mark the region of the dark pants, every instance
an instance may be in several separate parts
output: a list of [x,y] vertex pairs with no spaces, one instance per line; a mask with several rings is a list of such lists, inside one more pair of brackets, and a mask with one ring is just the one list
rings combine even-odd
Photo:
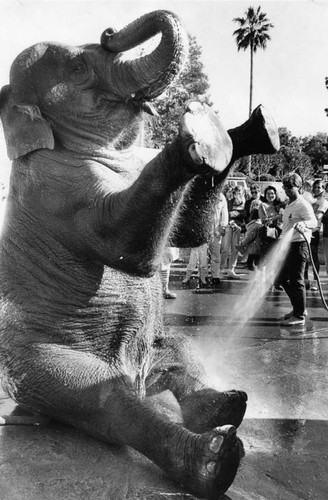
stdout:
[[300,318],[304,318],[304,314],[306,301],[306,293],[304,279],[304,275],[307,264],[309,260],[309,253],[307,244],[304,240],[303,242],[292,242],[290,248],[288,251],[285,261],[279,274],[279,281],[286,292],[292,304],[294,316]]
[[259,265],[260,259],[260,255],[254,254],[249,254],[247,260],[247,267],[249,270],[253,270]]
[[[316,231],[312,233],[311,243],[310,243],[313,262],[318,275],[319,275],[320,268],[319,253],[320,235],[319,231]],[[305,279],[308,280],[308,272],[309,264],[307,264],[305,272]],[[314,272],[314,278],[317,279],[317,278]]]

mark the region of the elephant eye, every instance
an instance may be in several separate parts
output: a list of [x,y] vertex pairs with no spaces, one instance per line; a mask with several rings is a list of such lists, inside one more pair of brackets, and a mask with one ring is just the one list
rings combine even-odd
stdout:
[[71,77],[73,78],[76,83],[82,83],[88,78],[89,72],[88,67],[84,61],[80,58],[74,61],[70,69],[71,73]]
[[74,73],[79,74],[85,71],[86,69],[84,64],[82,63],[76,63],[73,68]]

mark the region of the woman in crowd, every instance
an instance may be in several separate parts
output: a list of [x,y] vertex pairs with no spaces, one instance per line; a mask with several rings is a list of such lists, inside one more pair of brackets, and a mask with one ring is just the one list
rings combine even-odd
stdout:
[[246,232],[241,240],[240,245],[237,245],[237,250],[244,254],[248,253],[248,256],[251,258],[253,266],[253,270],[257,269],[259,265],[260,260],[261,248],[261,236],[262,222],[259,216],[259,208],[261,201],[254,199],[251,204],[250,216],[250,220],[246,226]]
[[246,200],[245,205],[245,213],[246,223],[250,222],[251,218],[251,206],[253,201],[255,200],[260,201],[261,199],[261,189],[259,185],[255,183],[252,183],[250,187],[250,197]]
[[224,273],[226,270],[230,279],[241,279],[235,272],[235,268],[238,258],[238,251],[236,247],[240,242],[241,233],[241,229],[245,224],[245,202],[244,189],[240,186],[235,186],[233,190],[233,198],[227,200],[228,206],[229,223],[222,241],[221,252],[221,269]]
[[[250,222],[251,220],[251,206],[253,206],[253,202],[255,201],[257,206],[257,208],[260,203],[261,197],[261,189],[259,185],[255,183],[253,183],[250,187],[250,194],[251,196],[246,200],[245,205],[245,214],[246,224]],[[249,252],[246,253],[248,254],[247,259],[246,266],[248,270],[252,271],[256,265],[254,262],[253,255]]]
[[[259,216],[263,223],[261,243],[261,266],[265,267],[269,254],[281,233],[282,228],[281,217],[284,209],[284,205],[279,198],[276,188],[270,185],[265,188],[262,202],[259,207]],[[274,289],[279,290],[283,289],[277,280],[273,285]]]

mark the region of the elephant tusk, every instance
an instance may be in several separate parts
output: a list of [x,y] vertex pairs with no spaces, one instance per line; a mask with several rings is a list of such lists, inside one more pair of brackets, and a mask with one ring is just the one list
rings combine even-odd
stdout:
[[140,93],[134,94],[136,93],[132,93],[129,98],[124,102],[129,103],[131,103],[136,109],[141,110],[149,114],[149,115],[158,117],[159,115],[155,108],[150,102],[150,101],[140,95]]

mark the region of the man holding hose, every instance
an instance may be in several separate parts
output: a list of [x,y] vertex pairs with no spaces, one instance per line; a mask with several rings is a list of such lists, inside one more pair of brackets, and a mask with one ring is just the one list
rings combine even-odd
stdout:
[[317,227],[317,221],[311,204],[306,201],[300,193],[302,186],[302,179],[297,173],[289,173],[283,179],[283,187],[289,199],[289,203],[284,211],[282,218],[283,225],[282,232],[282,238],[290,231],[292,231],[291,243],[282,266],[279,277],[279,281],[286,292],[291,302],[293,308],[291,312],[287,314],[282,322],[284,326],[304,325],[306,312],[306,295],[304,275],[305,269],[309,259],[309,253],[308,244],[310,244],[312,233]]

